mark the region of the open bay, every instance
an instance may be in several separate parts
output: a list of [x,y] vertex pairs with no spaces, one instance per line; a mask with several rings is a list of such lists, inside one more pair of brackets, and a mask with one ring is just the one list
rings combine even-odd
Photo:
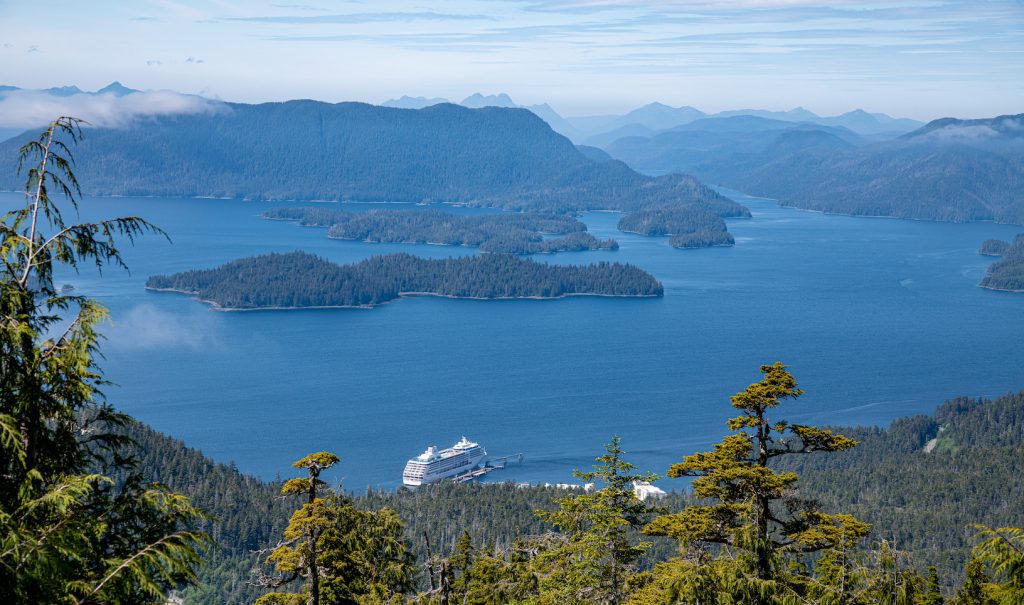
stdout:
[[[311,451],[331,450],[343,457],[333,477],[350,489],[398,486],[404,461],[432,443],[445,448],[464,434],[484,445],[493,456],[524,452],[525,463],[492,475],[493,480],[569,482],[572,468],[586,468],[612,434],[620,435],[633,463],[659,473],[681,456],[713,443],[723,434],[729,396],[758,378],[757,365],[778,359],[790,365],[808,395],[785,406],[783,415],[792,421],[828,424],[885,424],[895,417],[929,412],[945,399],[959,395],[993,396],[1024,387],[1024,295],[984,290],[976,286],[992,259],[977,255],[977,246],[987,238],[1009,239],[1024,228],[986,223],[955,224],[832,216],[779,208],[772,201],[740,198],[754,213],[753,219],[729,221],[737,247],[676,251],[663,239],[618,232],[615,213],[591,213],[581,217],[596,236],[618,239],[620,251],[567,253],[534,258],[554,263],[631,262],[650,272],[666,286],[663,299],[572,298],[552,301],[483,301],[411,298],[370,310],[352,309],[219,313],[185,296],[145,291],[147,275],[208,267],[251,254],[302,249],[342,263],[397,250],[434,257],[477,253],[472,249],[424,245],[368,244],[327,239],[325,230],[258,218],[261,212],[278,204],[206,199],[102,198],[83,202],[83,219],[136,213],[165,228],[175,243],[149,236],[125,254],[132,274],[110,269],[100,278],[89,267],[57,278],[110,307],[113,323],[105,328],[102,366],[115,385],[105,388],[109,400],[123,410],[222,461],[267,478],[289,475],[291,461]],[[19,194],[0,194],[4,208],[20,204]],[[346,205],[354,210],[381,205]]]

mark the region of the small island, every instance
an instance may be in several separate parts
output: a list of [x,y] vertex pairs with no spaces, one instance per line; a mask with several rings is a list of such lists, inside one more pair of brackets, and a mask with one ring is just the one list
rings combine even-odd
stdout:
[[669,243],[676,248],[697,248],[717,246],[731,246],[735,244],[734,238],[728,231],[724,220],[718,215],[695,208],[686,207],[682,208],[661,208],[642,210],[625,216],[618,222],[618,228],[623,231],[649,236],[670,236]]
[[[1006,245],[997,249],[1002,249],[1001,259],[989,266],[985,276],[979,285],[984,288],[996,290],[1015,292],[1024,292],[1024,234],[1018,234],[1012,243],[999,242]],[[1000,240],[988,240],[985,244],[991,242]]]
[[[449,245],[477,247],[482,251],[492,253],[528,254],[594,250],[618,250],[618,243],[614,240],[601,240],[588,233],[586,225],[577,219],[567,216],[520,213],[513,214],[461,215],[434,210],[375,210],[356,212],[319,208],[279,208],[264,212],[266,219],[295,221],[304,226],[328,227],[328,237],[336,239],[381,243],[403,243]],[[556,238],[545,239],[544,235],[562,235]]]
[[654,277],[633,265],[603,262],[589,265],[552,265],[504,254],[491,254],[442,259],[427,259],[403,253],[373,257],[354,264],[340,265],[308,253],[297,251],[284,254],[270,254],[237,260],[213,269],[187,271],[167,276],[151,276],[146,283],[147,289],[182,293],[192,295],[220,310],[290,309],[309,308],[368,308],[407,296],[435,296],[487,300],[510,299],[552,299],[572,296],[661,297],[664,289]]
[[1004,255],[1011,245],[1010,243],[1002,240],[990,239],[982,243],[979,249],[979,255],[999,257]]

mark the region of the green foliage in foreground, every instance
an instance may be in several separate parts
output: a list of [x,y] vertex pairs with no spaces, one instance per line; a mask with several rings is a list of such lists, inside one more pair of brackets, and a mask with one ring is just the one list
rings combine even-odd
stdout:
[[[816,498],[825,511],[842,511],[872,524],[872,539],[848,552],[847,579],[890,558],[899,570],[924,574],[929,563],[938,567],[938,580],[946,597],[962,592],[968,595],[992,581],[980,560],[964,569],[976,544],[974,522],[994,527],[1024,526],[1024,510],[1018,505],[1024,493],[1024,477],[1014,471],[1024,457],[1024,392],[992,400],[956,399],[941,406],[933,417],[916,417],[898,420],[888,429],[846,428],[835,430],[861,443],[845,452],[792,456],[792,461],[776,468],[799,472],[800,495]],[[251,603],[261,593],[248,584],[255,557],[251,552],[272,543],[288,522],[289,504],[275,497],[281,487],[244,476],[230,466],[215,463],[181,443],[134,424],[128,432],[140,445],[141,471],[187,494],[214,518],[202,526],[216,538],[219,546],[208,569],[200,571],[200,584],[183,592],[189,604]],[[550,530],[532,511],[539,509],[551,511],[568,492],[554,487],[522,488],[506,484],[459,484],[444,483],[415,490],[371,491],[352,497],[356,507],[363,510],[394,509],[405,526],[405,536],[421,570],[427,558],[426,532],[434,554],[453,553],[465,529],[469,532],[474,552],[492,572],[502,569],[495,560],[517,557],[516,544]],[[669,559],[676,551],[668,538],[650,537],[651,546],[639,563],[641,572]],[[678,512],[693,501],[677,494],[659,503],[669,512]],[[425,572],[418,576],[420,589],[428,589]],[[925,446],[937,436],[935,448],[925,453]]]
[[[824,551],[827,558],[836,550],[848,550],[868,534],[868,526],[849,514],[825,514],[814,500],[801,497],[796,488],[797,473],[772,469],[769,463],[783,457],[842,451],[857,446],[855,441],[827,430],[768,418],[785,399],[802,395],[792,374],[780,363],[761,367],[764,379],[732,397],[732,405],[742,413],[727,422],[731,433],[713,451],[694,454],[669,468],[669,475],[694,477],[693,494],[708,503],[685,508],[681,513],[661,516],[648,525],[644,532],[672,537],[680,542],[681,557],[655,570],[655,579],[670,575],[673,588],[668,594],[649,591],[644,600],[655,602],[668,596],[667,603],[682,598],[698,602],[706,599],[708,594],[733,595],[736,600],[764,603],[786,598],[803,599],[808,593],[807,582],[818,579],[800,571],[812,563],[807,554]],[[708,561],[720,574],[708,576],[700,562]]]
[[147,281],[147,287],[195,294],[201,299],[225,308],[235,309],[375,306],[395,299],[405,294],[431,294],[460,298],[500,299],[505,298],[552,298],[571,295],[640,296],[662,296],[664,288],[654,277],[633,265],[603,262],[584,266],[540,263],[508,255],[493,254],[442,259],[426,259],[403,253],[372,257],[354,264],[339,265],[302,251],[285,254],[271,254],[237,260],[214,269],[189,271],[168,276],[152,276]]
[[99,389],[105,383],[94,362],[99,337],[97,326],[107,311],[91,299],[59,293],[52,282],[55,266],[124,266],[116,240],[158,230],[137,216],[83,224],[67,224],[51,190],[63,195],[76,212],[78,191],[71,146],[81,137],[80,120],[59,117],[35,140],[22,146],[19,165],[27,168],[26,205],[0,217],[0,438],[0,602],[7,604],[127,604],[161,602],[169,591],[193,579],[206,536],[190,527],[202,515],[186,498],[159,485],[147,484],[126,455],[129,444],[113,430],[127,420],[104,403]]
[[[412,558],[402,537],[402,525],[393,511],[386,509],[370,512],[357,510],[349,499],[331,492],[318,476],[340,460],[328,451],[309,455],[294,463],[294,467],[306,470],[308,476],[289,480],[281,488],[283,496],[303,496],[308,499],[292,516],[277,546],[263,550],[265,564],[274,566],[274,574],[268,575],[257,569],[255,583],[270,590],[256,601],[256,605],[317,605],[321,603],[396,602],[412,587]],[[279,590],[297,584],[298,590],[289,591]]]

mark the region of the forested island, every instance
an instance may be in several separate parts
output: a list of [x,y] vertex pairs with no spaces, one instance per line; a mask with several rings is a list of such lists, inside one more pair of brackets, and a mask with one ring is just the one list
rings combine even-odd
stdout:
[[[477,247],[483,252],[519,254],[551,253],[565,251],[618,250],[618,243],[614,240],[601,240],[588,233],[585,223],[566,215],[547,215],[528,213],[508,213],[481,215],[458,215],[434,209],[422,210],[374,210],[358,212],[320,208],[274,208],[262,214],[266,219],[295,221],[304,226],[328,227],[328,238],[381,243],[405,243],[451,245]],[[544,239],[544,235],[562,235],[556,238]]]
[[[989,250],[1001,250],[1001,259],[991,264],[980,284],[981,287],[997,290],[1017,292],[1024,292],[1024,234],[1018,234],[1012,243],[1004,242],[997,240],[988,240],[983,245],[982,250],[986,249],[986,244]],[[1001,245],[989,243],[995,241]]]
[[695,209],[678,209],[663,208],[639,211],[625,216],[617,223],[620,230],[649,236],[670,235],[669,244],[677,248],[695,248],[715,246],[730,246],[736,244],[733,236],[728,232],[725,222],[721,217],[708,212]]
[[655,297],[663,295],[663,287],[654,277],[633,265],[603,262],[589,265],[551,265],[502,254],[492,254],[443,259],[426,259],[403,253],[377,256],[350,265],[339,265],[305,252],[296,251],[284,254],[270,254],[240,259],[213,269],[188,271],[167,276],[151,276],[145,286],[150,289],[191,294],[222,310],[276,309],[338,307],[371,307],[410,295],[433,295],[455,298],[492,299],[547,299],[578,296]]
[[1002,240],[992,239],[984,240],[979,249],[979,254],[986,256],[991,256],[998,257],[1004,255],[1010,247],[1010,243]]

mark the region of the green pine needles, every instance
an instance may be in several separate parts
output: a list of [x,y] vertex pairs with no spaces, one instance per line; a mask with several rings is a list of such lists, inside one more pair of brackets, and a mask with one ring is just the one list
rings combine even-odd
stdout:
[[[66,223],[64,212],[76,212],[79,194],[71,147],[82,138],[82,120],[62,116],[20,150],[19,171],[27,167],[25,206],[0,216],[0,431],[0,603],[112,604],[161,602],[176,588],[191,580],[208,538],[193,528],[203,517],[183,496],[144,481],[135,471],[126,440],[117,430],[130,420],[105,403],[100,388],[105,383],[94,362],[100,337],[97,328],[107,311],[94,300],[59,292],[52,281],[56,266],[76,268],[81,264],[125,266],[116,240],[163,232],[139,217],[126,217],[91,223]],[[55,192],[67,205],[62,209],[50,192]]]
[[259,565],[254,571],[253,583],[269,591],[256,601],[257,605],[310,605],[350,603],[401,603],[413,586],[412,556],[402,534],[403,527],[395,512],[385,507],[377,511],[357,510],[349,498],[332,490],[319,478],[322,472],[337,464],[340,458],[328,452],[318,452],[296,461],[292,466],[306,471],[307,476],[288,480],[282,487],[281,495],[304,497],[305,501],[293,514],[280,542],[274,547],[261,551],[262,562],[273,567],[272,573],[266,573]]

